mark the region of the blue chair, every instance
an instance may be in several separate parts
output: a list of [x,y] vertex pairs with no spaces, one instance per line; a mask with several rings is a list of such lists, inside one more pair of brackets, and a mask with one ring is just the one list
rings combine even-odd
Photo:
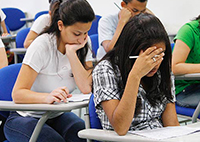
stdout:
[[30,29],[31,28],[25,28],[23,29],[22,29],[17,33],[16,38],[16,48],[24,48],[24,42],[28,33],[29,33]]
[[89,31],[88,30],[88,34],[89,36],[94,34],[98,34],[98,23],[101,17],[102,16],[96,15],[96,18],[95,19],[92,23],[92,25]]
[[184,123],[187,124],[187,122],[192,121],[192,123],[198,122],[197,121],[197,119],[200,119],[200,113],[199,115],[200,111],[199,108],[200,106],[200,102],[196,109],[192,108],[183,107],[176,104],[176,110],[178,117],[185,119],[178,122],[180,123]]
[[90,37],[92,45],[93,57],[95,58],[97,53],[98,47],[99,49],[98,35],[99,34],[92,34],[94,35],[90,35]]
[[37,13],[36,14],[34,18],[35,21],[39,16],[40,16],[44,14],[48,14],[50,12],[48,11],[41,11]]
[[[17,77],[22,64],[20,63],[16,64],[13,64],[5,67],[1,69],[0,70],[0,91],[1,89],[0,94],[0,100],[12,101],[11,93]],[[9,112],[4,111],[0,111],[0,115],[1,115],[6,118],[8,117],[9,113]]]
[[[12,52],[14,52],[15,59],[15,63],[18,63],[18,58],[21,63],[24,57],[24,53],[25,55],[26,49],[24,47],[24,42],[28,33],[29,33],[30,29],[31,28],[26,28],[22,29],[17,33],[16,38],[16,48],[14,49],[9,50]],[[18,55],[20,56],[17,56]]]
[[[192,123],[196,122],[198,118],[199,120],[200,118],[200,101],[198,105],[194,110],[194,108],[190,108],[179,106],[180,105],[176,104],[176,110],[177,114],[180,118],[184,118],[186,120],[179,121],[179,123],[183,123],[184,121],[185,125],[188,121],[192,121]],[[193,74],[185,74],[183,75],[177,75],[175,76],[175,80],[199,80],[200,78],[200,76],[195,75],[194,77]]]
[[96,112],[95,105],[93,100],[94,98],[93,93],[90,98],[88,109],[89,115],[90,124],[90,128],[99,129],[103,129],[99,118],[98,117],[98,116]]
[[26,23],[25,21],[20,21],[21,18],[25,18],[25,13],[19,9],[17,8],[2,8],[2,9],[6,16],[5,22],[8,27],[9,27],[10,31],[14,31],[18,30],[23,27]]
[[[15,83],[16,79],[18,75],[18,73],[21,67],[21,63],[19,64],[13,64],[8,66],[1,69],[0,70],[0,100],[10,101],[12,100],[11,95],[13,87]],[[9,115],[9,111],[0,111],[0,115],[6,119]],[[4,137],[2,135],[4,134],[0,134],[0,137]],[[8,142],[7,140],[3,142]]]

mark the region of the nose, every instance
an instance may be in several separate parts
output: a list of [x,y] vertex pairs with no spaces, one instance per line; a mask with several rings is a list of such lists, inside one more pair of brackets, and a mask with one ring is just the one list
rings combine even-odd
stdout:
[[86,40],[87,36],[87,34],[83,34],[83,36],[82,34],[78,40],[78,44],[79,42],[80,44],[84,42]]

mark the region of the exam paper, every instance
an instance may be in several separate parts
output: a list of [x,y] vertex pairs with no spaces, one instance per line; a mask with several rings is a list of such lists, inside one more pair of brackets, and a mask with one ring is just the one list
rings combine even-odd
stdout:
[[68,102],[78,102],[82,101],[89,100],[89,99],[91,95],[92,94],[72,94],[72,97],[68,98],[67,97]]
[[165,127],[156,129],[148,130],[134,131],[130,131],[128,132],[134,134],[139,135],[145,137],[151,138],[152,139],[161,140],[169,138],[177,137],[186,135],[196,132],[200,131],[200,127],[196,127],[180,126],[171,126],[169,127]]

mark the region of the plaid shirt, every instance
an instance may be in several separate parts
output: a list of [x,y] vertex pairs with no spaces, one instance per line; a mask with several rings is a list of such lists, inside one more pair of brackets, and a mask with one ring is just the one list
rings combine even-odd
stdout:
[[[106,60],[104,60],[99,63],[95,68],[92,73],[93,79],[94,99],[95,106],[96,108],[96,112],[101,121],[102,127],[105,129],[113,130],[113,128],[110,123],[108,118],[105,113],[101,105],[101,102],[114,99],[120,100],[120,90],[119,90],[117,85],[119,81],[122,81],[119,69],[117,68],[118,69],[116,75],[114,72],[110,62]],[[146,129],[152,129],[159,128],[163,127],[160,117],[165,109],[167,103],[169,103],[166,98],[163,101],[163,102],[155,107],[152,107],[145,96],[146,92],[140,84],[137,97],[141,99],[141,107],[140,111],[132,120],[132,121],[131,125],[129,129],[130,131]],[[175,91],[174,84],[172,88],[173,102],[175,102]]]

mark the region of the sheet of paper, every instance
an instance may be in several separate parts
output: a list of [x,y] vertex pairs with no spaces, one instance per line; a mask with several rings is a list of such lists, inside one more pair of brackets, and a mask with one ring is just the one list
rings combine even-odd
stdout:
[[151,138],[152,139],[161,140],[169,138],[177,137],[187,135],[195,132],[200,131],[200,127],[197,127],[193,128],[195,127],[181,126],[175,126],[173,127],[165,127],[156,129],[148,130],[134,131],[130,131],[128,132],[134,134],[139,135],[145,137]]
[[67,99],[69,103],[70,102],[76,102],[79,101],[77,102],[82,101],[89,100],[89,99],[91,95],[92,94],[72,94],[72,97],[71,97]]

